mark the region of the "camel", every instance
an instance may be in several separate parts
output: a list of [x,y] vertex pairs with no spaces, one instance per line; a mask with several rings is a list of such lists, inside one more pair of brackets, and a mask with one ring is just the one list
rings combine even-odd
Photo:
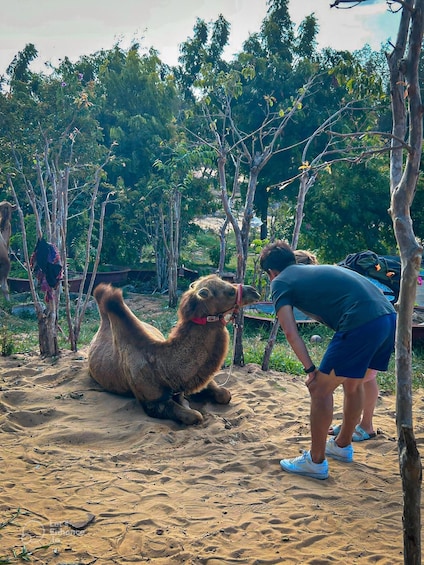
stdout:
[[9,244],[11,233],[11,217],[12,211],[16,209],[16,205],[13,205],[6,201],[2,201],[0,204],[0,287],[5,298],[9,301],[10,299],[7,280],[10,270],[9,248]]
[[178,321],[167,338],[155,327],[138,319],[124,302],[121,290],[106,284],[100,284],[93,290],[101,318],[99,328],[90,345],[88,357],[89,371],[93,379],[109,392],[126,395],[131,394],[137,398],[147,415],[156,418],[169,419],[188,425],[201,423],[203,419],[201,412],[190,408],[188,400],[199,394],[202,398],[225,404],[230,403],[231,393],[226,388],[218,386],[213,377],[222,366],[228,351],[229,335],[226,324],[239,307],[255,302],[261,297],[252,286],[232,284],[221,279],[216,275],[207,275],[192,283],[181,299],[178,311]]

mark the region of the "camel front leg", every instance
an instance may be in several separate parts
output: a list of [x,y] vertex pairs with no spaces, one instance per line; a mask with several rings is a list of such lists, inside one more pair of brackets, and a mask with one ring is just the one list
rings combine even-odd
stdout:
[[155,418],[175,420],[174,421],[188,425],[198,424],[203,421],[203,417],[201,413],[196,410],[191,409],[185,400],[183,405],[172,398],[168,400],[150,401],[143,401],[141,403],[146,413],[150,416]]
[[210,401],[214,402],[218,404],[228,404],[231,399],[231,392],[227,389],[219,385],[212,379],[205,388],[197,393],[190,395],[190,398],[196,401]]

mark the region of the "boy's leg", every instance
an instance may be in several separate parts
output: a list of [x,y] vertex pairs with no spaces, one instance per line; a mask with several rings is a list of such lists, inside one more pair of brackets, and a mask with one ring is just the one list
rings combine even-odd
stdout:
[[[316,377],[310,382],[308,387],[311,398],[310,415],[311,439],[311,458],[314,463],[321,463],[325,458],[325,451],[328,427],[331,423],[333,412],[333,391],[346,380],[342,377],[336,377],[333,372],[329,375],[317,371]],[[351,430],[351,438],[356,421]]]
[[364,386],[363,379],[346,378],[343,384],[344,391],[343,420],[341,428],[336,440],[336,444],[340,447],[345,447],[351,444],[354,430],[361,417],[364,400]]
[[373,420],[374,411],[378,400],[379,390],[376,375],[377,377],[377,371],[373,369],[368,369],[363,381],[364,385],[364,400],[362,417],[359,424],[363,430],[370,434],[374,433]]

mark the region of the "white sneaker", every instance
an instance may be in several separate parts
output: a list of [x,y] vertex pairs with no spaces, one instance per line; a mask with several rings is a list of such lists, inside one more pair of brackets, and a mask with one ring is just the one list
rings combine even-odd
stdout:
[[333,437],[327,440],[325,452],[326,456],[332,457],[334,459],[344,462],[352,462],[353,460],[354,450],[351,444],[345,447],[339,447],[336,442],[336,438]]
[[311,458],[310,451],[304,451],[302,455],[292,459],[284,459],[280,461],[281,468],[287,472],[322,480],[327,479],[329,475],[328,470],[328,463],[326,459],[321,463],[314,463]]

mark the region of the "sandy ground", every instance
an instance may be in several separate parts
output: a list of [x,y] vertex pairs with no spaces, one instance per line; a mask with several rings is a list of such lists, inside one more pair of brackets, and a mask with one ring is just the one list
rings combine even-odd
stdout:
[[[222,384],[226,379],[233,396],[230,406],[196,405],[206,416],[203,425],[188,428],[173,422],[150,419],[134,399],[107,394],[90,378],[87,369],[87,348],[77,353],[64,352],[58,360],[43,360],[37,355],[17,355],[0,359],[0,561],[22,562],[12,556],[31,552],[31,562],[51,565],[152,563],[157,565],[296,564],[370,564],[391,565],[403,562],[402,494],[398,463],[395,420],[395,398],[382,395],[374,417],[380,433],[375,439],[355,445],[355,462],[348,465],[330,459],[330,479],[322,481],[291,475],[280,470],[279,459],[296,455],[309,445],[309,397],[303,378],[275,372],[263,372],[256,364],[220,372],[216,380]],[[415,432],[419,450],[424,440],[424,399],[421,391],[414,396]],[[340,419],[342,395],[335,391],[335,420]]]
[[[233,370],[227,385],[234,395],[230,406],[201,405],[206,418],[202,426],[188,427],[147,417],[134,399],[106,394],[87,373],[87,349],[77,353],[65,353],[56,361],[21,355],[0,359],[0,426],[2,479],[0,489],[0,557],[5,558],[30,550],[33,563],[66,564],[110,563],[201,564],[243,564],[300,563],[315,564],[345,563],[354,564],[377,563],[391,565],[402,562],[402,496],[397,457],[394,397],[381,397],[375,416],[380,433],[375,439],[355,445],[355,462],[349,465],[330,460],[330,479],[321,481],[285,474],[279,467],[280,457],[294,456],[309,445],[309,397],[302,378],[274,372],[264,373],[256,364]],[[415,399],[416,433],[419,447],[423,440],[423,398],[418,394]],[[228,368],[216,377],[221,383],[228,378]],[[341,394],[336,391],[336,405],[341,406]]]

